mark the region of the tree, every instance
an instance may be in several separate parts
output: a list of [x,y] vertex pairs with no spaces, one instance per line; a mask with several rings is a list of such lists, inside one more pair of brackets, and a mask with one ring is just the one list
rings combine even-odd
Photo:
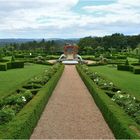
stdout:
[[91,37],[87,37],[80,39],[80,40],[78,44],[78,46],[80,46],[79,52],[80,51],[82,51],[86,45],[87,46],[93,48],[93,49],[97,47],[99,44],[95,38]]
[[89,46],[85,47],[83,49],[86,54],[92,54],[93,50],[93,48]]

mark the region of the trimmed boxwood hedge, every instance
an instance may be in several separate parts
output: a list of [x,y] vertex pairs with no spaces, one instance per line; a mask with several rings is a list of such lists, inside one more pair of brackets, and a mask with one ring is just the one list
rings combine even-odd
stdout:
[[12,62],[8,62],[7,65],[7,69],[11,69],[12,68],[11,63]]
[[24,54],[17,54],[16,56],[15,54],[15,58],[25,58]]
[[140,67],[133,67],[133,73],[136,74],[140,74]]
[[0,71],[6,71],[7,69],[7,67],[6,63],[1,63],[0,66]]
[[133,63],[130,65],[136,66],[140,66],[140,63]]
[[105,56],[106,58],[111,59],[126,59],[127,57],[128,56],[119,55],[117,56]]
[[56,55],[47,55],[46,58],[46,60],[57,59],[59,59],[60,56]]
[[54,65],[54,64],[46,61],[44,62],[35,62],[35,64],[39,64],[46,65]]
[[85,84],[89,90],[95,101],[97,105],[101,111],[105,119],[109,126],[112,130],[114,134],[117,139],[136,139],[140,138],[140,126],[133,121],[119,106],[115,103],[100,89],[97,86],[86,74],[81,68],[80,65],[77,65],[76,67],[78,72]]
[[13,62],[11,62],[11,67],[12,69],[17,68],[23,68],[24,66],[24,62],[20,61],[15,62],[17,61]]
[[130,71],[130,69],[129,65],[118,65],[117,67],[117,71],[118,70]]
[[12,121],[7,124],[3,125],[0,126],[0,139],[29,139],[31,134],[32,134],[33,130],[37,123],[39,119],[42,112],[43,112],[44,108],[48,101],[59,79],[60,78],[64,68],[64,65],[61,65],[59,69],[55,74],[49,81],[37,94],[26,106],[22,109]]
[[0,65],[0,71],[5,71],[9,69],[22,68],[24,68],[24,62],[22,61],[14,61],[16,62],[12,62],[2,63]]
[[130,71],[134,73],[135,74],[140,74],[140,67],[131,65],[117,65],[117,70]]

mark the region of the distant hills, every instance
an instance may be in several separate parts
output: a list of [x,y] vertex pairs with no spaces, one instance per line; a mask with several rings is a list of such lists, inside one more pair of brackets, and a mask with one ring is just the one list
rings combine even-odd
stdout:
[[[12,39],[0,39],[0,46],[4,46],[12,43],[20,43],[18,44],[23,43],[34,41],[40,41],[43,39],[16,39],[10,38]],[[45,39],[45,41],[47,41],[51,40],[49,41],[54,40],[56,43],[64,45],[66,43],[78,43],[79,41],[79,39],[73,39],[75,38],[70,39],[66,39],[54,38],[48,38],[50,39]]]
[[3,45],[13,43],[23,43],[35,40],[36,39],[0,39],[0,45]]

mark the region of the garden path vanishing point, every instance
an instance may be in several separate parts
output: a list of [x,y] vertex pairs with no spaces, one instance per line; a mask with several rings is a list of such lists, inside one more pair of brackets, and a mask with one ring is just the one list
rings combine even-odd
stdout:
[[94,101],[87,88],[81,79],[74,65],[65,65],[65,68],[61,78],[60,79],[48,103],[45,108],[43,113],[31,137],[31,139],[114,139],[114,136],[104,119],[100,111],[96,105]]

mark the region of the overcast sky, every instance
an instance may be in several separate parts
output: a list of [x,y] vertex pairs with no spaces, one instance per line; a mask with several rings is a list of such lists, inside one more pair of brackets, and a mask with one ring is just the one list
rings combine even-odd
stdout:
[[140,0],[0,0],[0,38],[77,38],[87,36],[102,36],[107,35],[118,32],[129,35],[136,34],[140,34]]

